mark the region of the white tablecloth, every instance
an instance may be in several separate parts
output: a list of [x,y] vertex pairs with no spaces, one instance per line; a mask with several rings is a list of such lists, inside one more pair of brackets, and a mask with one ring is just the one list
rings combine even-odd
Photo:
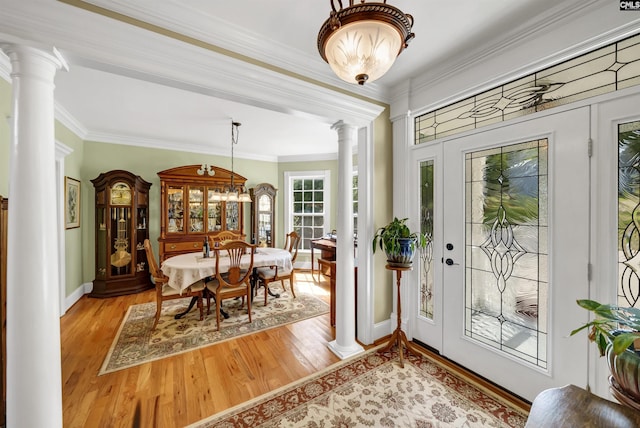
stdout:
[[[163,272],[169,279],[168,285],[176,289],[181,291],[201,279],[212,276],[215,276],[216,260],[214,256],[206,259],[202,257],[202,252],[178,255],[169,258],[162,263],[161,268]],[[258,248],[254,257],[254,267],[275,266],[286,269],[292,269],[291,255],[287,250],[275,248]],[[226,255],[226,251],[221,251],[220,268],[221,272],[227,272],[229,265],[229,259]],[[249,262],[249,255],[245,255],[242,262],[246,259],[246,267]]]

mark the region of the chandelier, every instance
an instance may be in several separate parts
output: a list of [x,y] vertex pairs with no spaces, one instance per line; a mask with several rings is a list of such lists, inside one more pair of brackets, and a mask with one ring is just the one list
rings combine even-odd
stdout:
[[[239,128],[242,123],[231,121],[231,178],[230,185],[225,187],[222,191],[213,191],[208,200],[215,201],[242,202],[252,202],[250,196],[243,186],[236,187],[234,184],[234,145],[238,144]],[[204,164],[201,168],[206,171]]]
[[367,3],[363,0],[354,6],[354,0],[349,0],[349,7],[343,7],[342,0],[330,0],[332,10],[329,17],[324,23],[319,31],[317,44],[321,56],[327,62],[338,77],[350,83],[356,82],[360,85],[374,81],[384,75],[391,67],[397,57],[415,36],[412,32],[413,16],[404,13],[397,8],[386,4],[386,0],[381,3]]

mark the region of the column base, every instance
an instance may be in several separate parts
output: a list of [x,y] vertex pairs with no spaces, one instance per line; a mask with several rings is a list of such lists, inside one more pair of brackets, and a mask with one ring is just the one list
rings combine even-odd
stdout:
[[342,359],[346,359],[364,352],[364,348],[356,342],[351,346],[346,347],[338,345],[335,340],[328,343],[327,346],[335,355]]

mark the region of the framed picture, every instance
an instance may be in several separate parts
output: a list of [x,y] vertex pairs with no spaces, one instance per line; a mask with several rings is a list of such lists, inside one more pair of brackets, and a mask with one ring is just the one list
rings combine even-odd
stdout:
[[80,226],[80,181],[65,176],[65,225],[66,229],[76,228]]

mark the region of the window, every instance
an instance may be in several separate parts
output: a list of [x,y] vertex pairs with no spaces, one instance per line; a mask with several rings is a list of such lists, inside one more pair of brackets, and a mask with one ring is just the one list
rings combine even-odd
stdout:
[[301,237],[301,250],[310,250],[310,240],[320,238],[328,232],[329,228],[329,181],[330,171],[285,172],[285,208],[286,212],[285,227],[287,231],[295,230]]

